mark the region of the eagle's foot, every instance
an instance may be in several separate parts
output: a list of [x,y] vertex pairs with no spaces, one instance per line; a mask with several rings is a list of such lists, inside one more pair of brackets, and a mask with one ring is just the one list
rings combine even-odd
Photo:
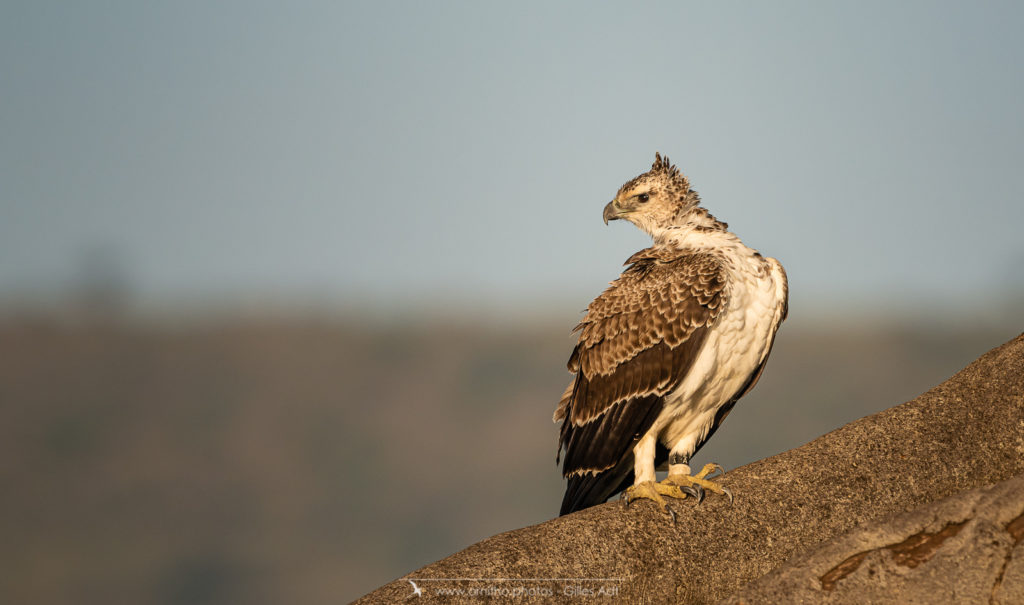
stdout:
[[675,513],[669,506],[664,498],[683,499],[688,496],[697,497],[697,492],[691,485],[681,486],[664,482],[657,482],[649,481],[635,484],[624,491],[623,496],[624,503],[626,508],[635,500],[646,499],[653,501],[665,512],[670,515],[674,524],[675,520]]
[[726,495],[732,503],[733,495],[728,489],[708,478],[725,472],[719,464],[709,463],[704,466],[701,471],[692,476],[681,473],[670,473],[666,479],[660,483],[677,486],[681,490],[689,489],[693,491],[698,504],[704,499],[705,490],[722,495]]

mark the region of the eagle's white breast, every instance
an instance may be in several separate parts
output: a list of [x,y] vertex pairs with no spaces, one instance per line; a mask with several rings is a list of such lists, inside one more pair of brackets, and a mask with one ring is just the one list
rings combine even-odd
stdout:
[[690,233],[685,239],[675,239],[670,242],[680,247],[694,247],[713,250],[723,258],[728,276],[728,305],[712,327],[693,367],[677,388],[666,397],[666,406],[648,433],[670,449],[691,455],[711,429],[718,409],[740,394],[753,378],[767,356],[784,311],[786,292],[785,277],[780,264],[775,259],[765,258],[743,244],[731,234]]

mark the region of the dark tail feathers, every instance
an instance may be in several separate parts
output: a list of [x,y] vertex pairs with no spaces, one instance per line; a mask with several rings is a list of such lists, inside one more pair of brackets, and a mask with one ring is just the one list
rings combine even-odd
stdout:
[[628,487],[633,482],[633,471],[632,456],[609,470],[593,475],[577,475],[569,478],[559,514],[564,515],[605,502],[610,497]]

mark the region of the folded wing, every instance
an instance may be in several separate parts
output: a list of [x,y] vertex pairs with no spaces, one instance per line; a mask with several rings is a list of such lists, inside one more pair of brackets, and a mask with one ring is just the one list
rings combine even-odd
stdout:
[[694,365],[708,332],[727,303],[726,281],[722,261],[713,254],[660,249],[644,249],[631,257],[623,274],[600,296],[591,303],[582,322],[576,328],[581,334],[567,366],[575,376],[555,412],[555,421],[562,421],[558,453],[565,452],[563,475],[569,479],[561,515],[599,503],[632,483],[632,448],[636,440],[651,427],[663,409],[666,396],[676,388]]

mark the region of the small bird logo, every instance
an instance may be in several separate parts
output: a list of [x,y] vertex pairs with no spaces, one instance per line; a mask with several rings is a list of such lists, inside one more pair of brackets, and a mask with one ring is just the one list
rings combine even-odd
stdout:
[[406,597],[406,601],[414,596],[418,597],[422,597],[422,590],[415,582],[411,580],[407,580],[411,585],[413,589],[413,593]]

